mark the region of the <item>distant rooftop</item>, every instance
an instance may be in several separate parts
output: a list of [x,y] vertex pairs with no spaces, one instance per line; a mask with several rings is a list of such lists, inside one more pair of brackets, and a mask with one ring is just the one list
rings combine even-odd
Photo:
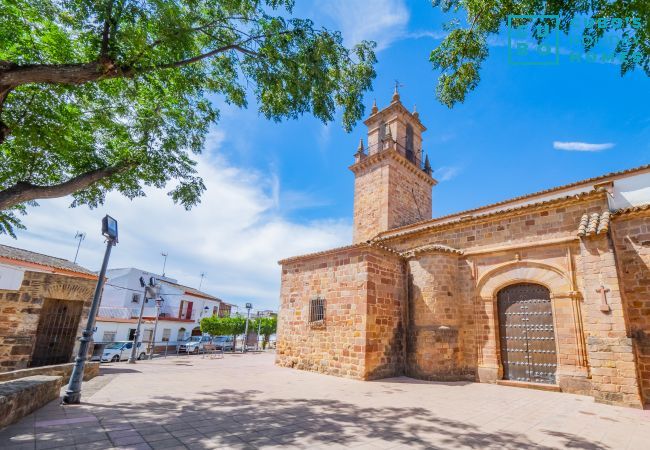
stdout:
[[5,245],[0,244],[0,263],[3,259],[14,261],[18,263],[21,262],[53,269],[71,272],[88,275],[96,276],[96,273],[68,260],[47,255]]

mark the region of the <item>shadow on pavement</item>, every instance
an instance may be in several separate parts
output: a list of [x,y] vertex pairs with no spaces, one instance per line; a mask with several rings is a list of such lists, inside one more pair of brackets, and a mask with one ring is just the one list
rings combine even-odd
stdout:
[[[364,407],[336,400],[312,399],[260,398],[260,392],[254,390],[240,391],[222,389],[217,391],[193,394],[192,399],[186,399],[181,396],[165,396],[141,403],[124,403],[109,405],[86,403],[83,407],[96,416],[105,430],[109,432],[114,424],[127,423],[146,438],[146,432],[156,430],[165,434],[170,433],[189,448],[214,448],[215,443],[221,446],[258,448],[265,445],[309,447],[335,443],[345,446],[366,442],[372,446],[372,441],[378,439],[396,446],[401,444],[408,447],[443,448],[467,447],[472,448],[511,448],[544,449],[558,448],[607,449],[603,445],[572,434],[545,430],[546,435],[553,438],[553,447],[537,443],[522,434],[505,431],[488,432],[470,423],[444,418],[444,410],[437,414],[423,408],[396,407],[382,408]],[[176,430],[183,430],[184,436],[178,438]]]

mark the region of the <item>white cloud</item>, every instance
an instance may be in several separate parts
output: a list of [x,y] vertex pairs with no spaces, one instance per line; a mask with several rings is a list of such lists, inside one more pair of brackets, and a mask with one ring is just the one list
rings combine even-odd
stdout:
[[597,152],[609,149],[614,147],[615,143],[598,143],[600,144],[581,142],[569,142],[553,141],[553,148],[559,150],[570,151],[593,152]]
[[407,35],[408,38],[416,39],[427,38],[435,40],[441,40],[445,38],[449,35],[449,32],[442,30],[421,30],[412,32]]
[[461,171],[461,167],[451,166],[443,166],[433,171],[433,177],[437,180],[441,182],[450,180],[456,177]]
[[223,133],[214,130],[209,136],[205,152],[199,159],[198,169],[207,187],[200,204],[189,212],[173,204],[165,190],[146,189],[147,197],[131,200],[114,193],[108,195],[105,205],[95,210],[84,207],[69,209],[70,198],[42,201],[40,207],[32,208],[24,219],[27,231],[18,232],[18,241],[5,236],[0,237],[2,243],[72,260],[76,249],[75,234],[77,230],[88,233],[79,253],[79,263],[91,269],[99,269],[104,248],[99,229],[102,216],[109,213],[119,221],[120,241],[113,251],[109,267],[136,267],[155,272],[162,271],[162,251],[168,252],[166,274],[185,284],[198,287],[201,272],[208,272],[202,290],[236,303],[251,301],[257,307],[277,309],[279,293],[280,271],[277,260],[287,257],[348,244],[351,240],[351,226],[347,220],[332,220],[298,223],[285,218],[283,212],[292,208],[282,206],[284,199],[299,198],[303,208],[323,201],[302,193],[282,193],[277,175],[231,166],[216,150],[224,139]]
[[320,0],[317,5],[317,14],[325,15],[334,21],[336,28],[341,31],[347,45],[354,45],[363,40],[371,40],[377,42],[377,51],[381,50],[390,46],[391,43],[405,35],[409,17],[409,12],[404,0]]

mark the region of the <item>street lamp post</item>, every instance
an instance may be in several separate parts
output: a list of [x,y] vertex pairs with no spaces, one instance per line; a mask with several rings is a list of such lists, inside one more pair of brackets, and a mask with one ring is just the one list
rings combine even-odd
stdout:
[[162,305],[162,303],[165,301],[161,298],[157,298],[155,301],[156,305],[156,315],[153,333],[153,342],[149,352],[149,359],[153,359],[153,355],[154,351],[156,334],[157,330],[158,322]]
[[257,351],[259,351],[260,343],[261,326],[260,311],[258,311],[257,314],[258,327],[257,340]]
[[157,297],[157,293],[154,289],[155,285],[153,277],[150,278],[149,286],[148,284],[147,286],[142,276],[140,278],[140,282],[142,287],[144,287],[144,297],[141,306],[135,333],[134,336],[134,340],[131,351],[131,354],[128,360],[128,363],[133,364],[136,362],[137,356],[137,346],[140,333],[142,320],[143,318],[144,306],[150,293],[149,298],[154,299]]
[[252,308],[252,304],[250,303],[246,303],[247,315],[245,325],[244,342],[242,348],[242,353],[246,352],[247,341],[248,333],[248,329],[250,316],[250,312]]
[[82,333],[80,340],[80,344],[74,367],[66,391],[62,400],[66,404],[76,404],[80,403],[81,395],[81,385],[90,341],[92,337],[96,315],[99,307],[101,295],[105,281],[105,277],[108,263],[110,256],[112,247],[116,245],[118,241],[118,222],[107,214],[102,220],[102,233],[106,238],[106,248],[101,268],[99,274],[93,298],[89,312],[86,326]]

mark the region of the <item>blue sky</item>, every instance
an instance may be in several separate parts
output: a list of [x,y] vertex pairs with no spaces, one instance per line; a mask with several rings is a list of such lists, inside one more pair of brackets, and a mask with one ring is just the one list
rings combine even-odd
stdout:
[[[295,14],[309,17],[329,28],[341,30],[348,45],[365,38],[379,41],[377,73],[373,91],[363,100],[368,111],[375,97],[380,108],[389,103],[395,79],[404,85],[400,91],[403,103],[411,109],[415,103],[427,130],[423,144],[440,183],[434,188],[433,205],[434,217],[594,176],[650,162],[650,80],[640,70],[621,78],[618,64],[572,63],[562,54],[559,66],[509,66],[505,31],[495,39],[481,73],[481,82],[465,101],[451,110],[437,102],[434,92],[437,76],[428,60],[429,52],[441,42],[443,21],[449,20],[425,1],[375,0],[324,0],[300,3]],[[360,138],[367,134],[361,122],[347,135],[338,122],[325,125],[310,117],[279,123],[263,120],[252,101],[248,110],[238,110],[222,105],[221,119],[208,138],[199,166],[208,186],[202,205],[188,213],[173,205],[163,192],[150,191],[148,199],[131,202],[113,194],[98,210],[66,209],[69,198],[44,202],[24,220],[29,229],[15,240],[2,236],[0,242],[67,258],[74,257],[76,230],[88,232],[78,261],[92,269],[99,267],[102,242],[96,229],[103,214],[110,213],[120,220],[123,237],[113,254],[112,267],[134,266],[156,272],[162,268],[161,250],[170,253],[167,274],[188,285],[198,285],[200,272],[207,272],[204,289],[235,303],[250,301],[263,308],[276,308],[279,289],[279,258],[350,243],[354,177],[348,169]],[[559,148],[594,148],[588,144],[608,144],[598,151],[563,150]]]

